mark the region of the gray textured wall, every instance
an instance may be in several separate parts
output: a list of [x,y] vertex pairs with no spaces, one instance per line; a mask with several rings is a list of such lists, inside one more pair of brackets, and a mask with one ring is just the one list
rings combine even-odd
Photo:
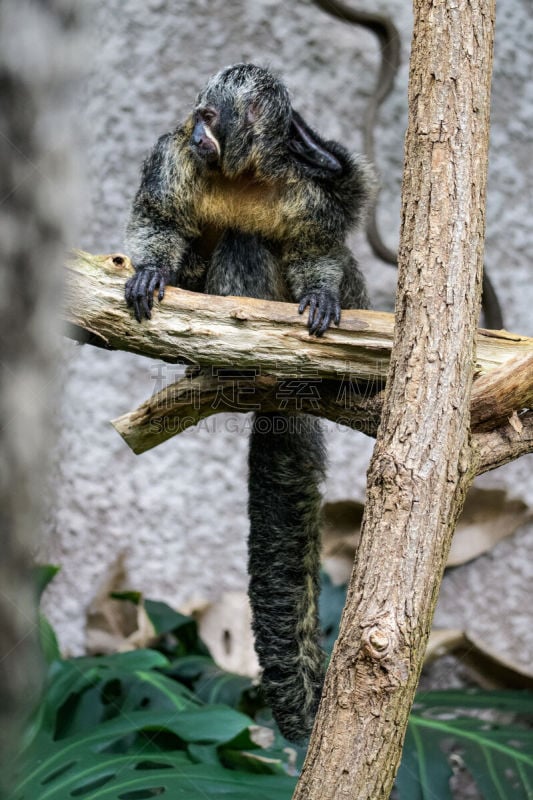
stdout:
[[[78,653],[83,645],[82,617],[100,579],[118,552],[126,551],[131,586],[178,605],[197,595],[213,598],[224,590],[246,587],[246,434],[226,431],[227,418],[219,418],[205,430],[191,430],[140,458],[131,454],[107,421],[134,406],[154,390],[156,363],[124,353],[109,353],[65,343],[64,398],[58,413],[59,444],[53,481],[58,495],[51,503],[42,557],[60,562],[64,569],[47,595],[46,608],[66,648]],[[364,104],[374,84],[378,59],[373,35],[331,19],[305,0],[285,4],[274,0],[201,0],[181,2],[155,0],[93,0],[94,42],[92,72],[77,108],[87,142],[79,157],[86,169],[87,205],[85,233],[79,246],[97,252],[121,251],[128,206],[138,181],[139,163],[157,137],[187,113],[203,80],[224,65],[241,60],[258,61],[283,72],[297,106],[318,129],[360,151]],[[508,0],[498,8],[486,261],[503,302],[508,329],[533,335],[531,270],[533,239],[530,223],[533,177],[531,128],[533,124],[533,32],[530,0]],[[531,578],[533,528],[528,528],[481,559],[446,576],[437,621],[460,626],[466,624],[492,641],[495,636],[528,662],[524,647],[533,643],[527,596]],[[378,165],[382,174],[383,190],[379,218],[389,244],[396,247],[399,222],[399,204],[411,14],[406,0],[382,0],[374,6],[391,15],[402,32],[404,56],[395,91],[382,110],[377,138]],[[362,498],[372,442],[353,432],[331,430],[327,499]],[[366,275],[375,307],[392,309],[396,272],[373,259],[362,234],[352,241]],[[485,484],[504,485],[533,505],[532,458],[526,458],[483,479]]]

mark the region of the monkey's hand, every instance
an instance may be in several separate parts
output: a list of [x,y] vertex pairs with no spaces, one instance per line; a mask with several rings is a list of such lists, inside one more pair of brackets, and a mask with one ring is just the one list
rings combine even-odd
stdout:
[[333,321],[338,326],[340,322],[341,308],[338,298],[334,293],[327,289],[320,289],[316,291],[312,291],[302,297],[300,301],[298,310],[301,315],[309,305],[309,311],[308,326],[310,335],[322,336]]
[[150,319],[153,305],[154,293],[158,289],[158,301],[162,302],[168,277],[163,270],[151,268],[141,268],[128,280],[125,286],[125,298],[128,306],[133,307],[135,316],[140,323],[144,317]]

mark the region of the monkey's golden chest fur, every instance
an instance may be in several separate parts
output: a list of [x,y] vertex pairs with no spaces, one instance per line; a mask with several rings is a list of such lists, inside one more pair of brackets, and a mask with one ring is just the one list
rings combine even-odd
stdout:
[[196,214],[200,228],[206,232],[214,229],[222,231],[229,228],[249,233],[263,235],[271,239],[281,238],[284,232],[285,222],[281,199],[282,195],[281,187],[275,184],[270,185],[248,178],[228,179],[220,176],[209,179],[204,191],[198,193],[196,209]]

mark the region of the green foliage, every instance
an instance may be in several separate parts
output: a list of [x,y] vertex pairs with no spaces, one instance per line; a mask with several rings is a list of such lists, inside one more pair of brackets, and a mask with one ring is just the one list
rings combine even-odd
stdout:
[[191,800],[220,797],[289,800],[296,784],[285,741],[272,731],[270,747],[262,747],[252,739],[253,719],[238,709],[245,704],[252,714],[264,705],[251,680],[223,672],[216,666],[198,635],[195,621],[176,612],[164,604],[147,601],[144,605],[161,639],[162,652],[148,649],[103,656],[56,660],[50,667],[47,689],[38,712],[29,729],[13,800],[70,800],[75,797],[90,800],[142,800],[160,795]]
[[[50,665],[46,694],[27,732],[13,800],[145,800],[156,797],[208,800],[220,797],[237,800],[290,800],[305,751],[290,745],[278,733],[258,688],[251,679],[225,672],[216,665],[198,634],[195,621],[172,610],[164,603],[146,600],[143,604],[159,637],[156,649],[61,660],[52,628],[41,618],[41,641]],[[453,800],[450,781],[458,771],[475,785],[484,800],[529,800],[533,795],[533,692],[484,692],[468,690],[424,693],[418,696],[409,723],[396,789],[399,800]],[[335,587],[324,577],[320,609],[323,627],[323,645],[330,651],[336,637],[346,587]],[[40,592],[55,573],[53,569],[42,569],[39,578]],[[140,594],[128,592],[116,597],[140,604]],[[261,740],[256,734],[258,724],[263,727]]]
[[44,615],[39,612],[38,621],[38,630],[40,646],[46,662],[48,664],[60,659],[61,657],[59,646],[56,635],[52,627]]
[[460,690],[427,692],[418,695],[411,715],[405,741],[402,762],[396,782],[400,800],[453,800],[450,782],[453,772],[461,771],[466,774],[466,779],[474,782],[481,797],[485,800],[529,800],[533,795],[533,692]]
[[[40,644],[46,663],[50,664],[54,661],[60,659],[60,652],[57,638],[53,629],[48,621],[43,614],[39,612],[38,619],[38,631]],[[34,567],[34,573],[35,587],[38,599],[40,599],[45,589],[59,571],[60,567],[55,565],[46,564]]]
[[35,582],[37,595],[39,599],[48,585],[50,583],[60,570],[60,566],[49,564],[42,564],[44,565],[39,565],[34,568]]

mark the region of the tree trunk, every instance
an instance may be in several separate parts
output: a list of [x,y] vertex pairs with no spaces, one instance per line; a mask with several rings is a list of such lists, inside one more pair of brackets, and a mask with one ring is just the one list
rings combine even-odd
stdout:
[[409,119],[406,146],[395,337],[380,429],[368,475],[368,493],[360,545],[340,629],[302,775],[293,800],[387,799],[390,795],[454,526],[474,471],[469,436],[469,403],[474,361],[475,328],[480,302],[494,13],[494,0],[458,0],[454,4],[431,0],[413,0],[415,14],[409,85]]

